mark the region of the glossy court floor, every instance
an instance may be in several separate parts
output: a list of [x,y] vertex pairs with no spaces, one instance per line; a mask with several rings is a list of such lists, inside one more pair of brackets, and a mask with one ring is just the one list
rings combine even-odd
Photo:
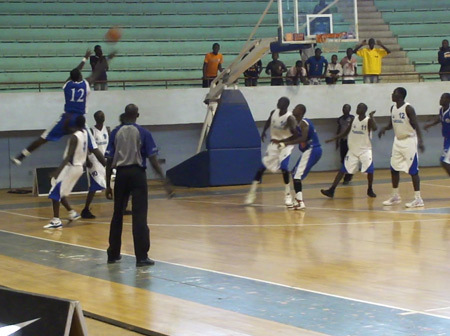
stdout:
[[[249,186],[239,186],[199,189],[178,189],[176,198],[168,201],[157,182],[150,184],[148,221],[151,232],[151,257],[157,261],[154,267],[135,269],[131,234],[131,218],[126,217],[123,238],[123,259],[119,264],[107,265],[105,252],[112,209],[112,203],[99,194],[91,210],[98,216],[95,220],[81,220],[61,229],[43,230],[51,213],[50,201],[28,195],[13,195],[0,192],[0,285],[22,290],[79,300],[83,310],[138,329],[140,333],[153,335],[450,335],[450,180],[441,168],[423,168],[421,172],[425,208],[409,210],[403,204],[412,199],[413,193],[409,177],[403,174],[400,189],[403,200],[402,204],[384,208],[381,203],[388,197],[391,189],[389,171],[376,171],[375,180],[376,200],[366,197],[365,175],[356,175],[351,185],[338,187],[333,200],[320,195],[320,189],[330,185],[336,172],[312,173],[304,183],[305,211],[287,210],[283,205],[283,189],[280,175],[267,175],[259,190],[256,204],[248,208],[241,205]],[[88,324],[90,335],[113,335],[100,324]],[[81,210],[85,196],[75,195],[70,198],[76,210]],[[117,335],[129,335],[125,329],[119,329]]]

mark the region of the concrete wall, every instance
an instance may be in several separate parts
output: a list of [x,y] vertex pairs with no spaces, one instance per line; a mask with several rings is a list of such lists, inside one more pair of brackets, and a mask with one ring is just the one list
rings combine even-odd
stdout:
[[[133,102],[140,107],[139,123],[147,126],[152,132],[156,142],[160,149],[160,157],[167,159],[164,169],[168,169],[190,157],[195,153],[206,109],[202,102],[207,89],[169,89],[167,90],[141,90],[93,92],[89,98],[90,113],[87,118],[89,125],[93,124],[92,112],[101,109],[106,112],[107,120],[106,124],[112,127],[117,125],[118,117],[126,104]],[[48,143],[37,151],[19,167],[11,166],[9,157],[14,156],[57,119],[63,107],[63,92],[46,92],[42,93],[0,93],[2,123],[0,123],[0,150],[4,155],[0,155],[0,188],[28,187],[32,185],[34,167],[57,166],[60,162],[65,143],[64,139],[56,143]],[[354,112],[359,101],[366,103],[371,111],[375,108],[379,127],[387,124],[391,103],[390,95],[397,84],[388,84],[366,85],[355,85],[242,88],[258,126],[261,129],[270,112],[275,106],[277,99],[282,96],[291,98],[291,108],[300,102],[308,107],[307,117],[313,119],[322,142],[335,134],[336,128],[335,120],[341,113],[342,104],[350,103]],[[407,99],[415,108],[422,126],[433,115],[437,114],[439,98],[442,93],[450,90],[445,81],[431,83],[410,83],[403,85],[408,91]],[[420,166],[435,166],[439,164],[439,157],[442,146],[441,127],[437,126],[424,135],[426,150],[420,157]],[[392,130],[382,140],[375,136],[373,140],[375,165],[379,168],[388,168],[393,135]],[[334,148],[334,144],[323,145],[324,155],[314,170],[336,170],[340,165],[338,155]],[[300,154],[296,152],[290,163],[293,165]],[[149,179],[153,176],[150,169],[148,173]]]

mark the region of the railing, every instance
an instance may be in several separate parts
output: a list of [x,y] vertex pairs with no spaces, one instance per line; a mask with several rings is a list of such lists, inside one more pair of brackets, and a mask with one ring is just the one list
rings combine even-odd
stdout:
[[[190,88],[202,87],[202,78],[193,78],[183,79],[166,79],[132,80],[108,80],[108,84],[109,88],[127,90],[125,89],[148,88],[183,88],[192,87]],[[28,90],[42,92],[42,91],[60,89],[62,86],[63,82],[49,81],[28,81],[26,82],[0,82],[0,91],[19,91]],[[385,77],[397,77],[399,82],[403,82],[406,76],[410,80],[414,80],[418,82],[422,82],[426,79],[431,80],[440,80],[440,74],[445,74],[450,75],[450,73],[429,72],[427,73],[404,72],[400,73],[386,73],[378,75],[382,78]],[[266,86],[270,85],[272,77],[264,76],[258,78],[258,86]],[[363,83],[363,75],[355,75],[350,77],[355,78],[357,83]],[[239,84],[243,87],[245,78],[243,77],[239,79]],[[342,76],[336,84],[341,84]],[[273,77],[274,78],[281,78],[286,79],[286,77]],[[321,78],[326,78],[322,76]]]

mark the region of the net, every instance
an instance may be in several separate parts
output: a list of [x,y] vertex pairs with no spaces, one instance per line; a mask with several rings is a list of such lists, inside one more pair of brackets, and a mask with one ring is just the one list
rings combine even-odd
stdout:
[[339,52],[339,49],[343,38],[344,39],[346,35],[345,31],[341,33],[324,34],[320,34],[316,35],[316,42],[322,44],[322,51],[325,53],[335,53]]

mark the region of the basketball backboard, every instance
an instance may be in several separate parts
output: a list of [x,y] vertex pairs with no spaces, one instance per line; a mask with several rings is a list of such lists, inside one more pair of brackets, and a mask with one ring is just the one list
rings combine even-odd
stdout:
[[316,36],[322,34],[335,34],[340,37],[342,41],[351,42],[358,42],[358,28],[357,5],[357,0],[278,0],[278,7],[279,25],[281,29],[282,42],[293,44],[305,44],[316,43]]

